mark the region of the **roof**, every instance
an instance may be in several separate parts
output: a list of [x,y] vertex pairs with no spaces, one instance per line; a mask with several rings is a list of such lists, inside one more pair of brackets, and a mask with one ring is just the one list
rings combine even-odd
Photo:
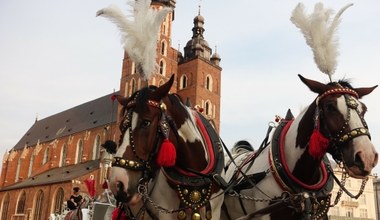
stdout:
[[67,181],[72,181],[72,180],[83,176],[99,168],[100,164],[100,160],[92,160],[84,163],[72,165],[56,168],[51,169],[45,172],[29,178],[21,182],[8,186],[1,188],[0,191],[4,191],[23,188],[50,184],[66,182]]
[[116,121],[117,103],[111,100],[112,93],[99,98],[77,106],[35,122],[32,126],[13,148],[13,150],[18,150],[22,149],[26,146],[31,146],[35,145],[39,142],[41,143],[51,141],[55,139],[97,127],[103,126]]

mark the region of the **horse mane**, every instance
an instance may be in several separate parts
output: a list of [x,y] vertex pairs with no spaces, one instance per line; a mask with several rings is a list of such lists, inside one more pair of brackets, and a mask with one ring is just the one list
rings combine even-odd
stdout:
[[248,141],[244,140],[239,140],[241,141],[236,142],[232,148],[231,150],[231,154],[241,154],[247,152],[254,151],[254,149],[250,143]]
[[352,85],[351,84],[350,80],[346,79],[342,79],[337,82],[331,82],[326,85],[332,86],[336,86],[338,84],[345,88],[354,89]]

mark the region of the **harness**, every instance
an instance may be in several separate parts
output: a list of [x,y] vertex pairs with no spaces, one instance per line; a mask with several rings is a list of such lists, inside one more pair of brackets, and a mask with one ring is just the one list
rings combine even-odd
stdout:
[[[134,156],[138,160],[129,160],[119,157],[114,157],[112,165],[126,169],[144,172],[143,176],[138,187],[138,191],[143,198],[144,202],[136,217],[132,213],[128,208],[125,212],[128,217],[132,219],[139,219],[146,210],[153,219],[158,219],[148,207],[149,202],[154,208],[160,212],[173,214],[177,212],[179,220],[186,218],[186,210],[192,210],[192,219],[200,219],[199,208],[206,207],[206,220],[212,219],[212,214],[210,202],[212,194],[218,191],[220,188],[214,177],[219,177],[224,167],[224,157],[219,136],[205,117],[199,112],[193,112],[199,131],[202,135],[207,146],[206,147],[209,154],[210,163],[204,170],[200,172],[186,168],[181,168],[177,166],[169,167],[162,167],[161,170],[165,176],[168,183],[172,189],[176,191],[180,200],[180,204],[178,210],[169,210],[160,206],[149,197],[148,183],[155,177],[154,160],[160,147],[160,140],[167,138],[171,129],[174,133],[177,139],[179,139],[179,135],[175,124],[172,118],[166,112],[166,105],[161,101],[147,100],[147,105],[161,110],[161,116],[159,123],[157,134],[155,138],[153,150],[145,161],[137,155],[132,133],[131,120],[133,111],[132,110],[136,103],[136,94],[135,100],[130,101],[127,105],[127,112],[124,117],[120,126],[122,133],[129,129],[130,146]],[[120,142],[124,139],[121,136]]]
[[306,184],[301,181],[294,176],[290,171],[286,163],[284,153],[284,142],[285,136],[289,128],[293,121],[293,120],[281,120],[281,121],[274,132],[272,139],[272,143],[271,147],[268,152],[268,156],[271,172],[279,185],[283,190],[292,193],[309,192],[318,195],[325,195],[329,193],[332,189],[333,185],[333,181],[332,177],[327,175],[326,167],[325,164],[330,164],[330,163],[326,155],[321,162],[320,166],[320,170],[322,177],[318,183],[311,185]]
[[[285,134],[293,121],[293,117],[289,110],[286,118],[281,120],[273,134],[271,147],[268,152],[268,157],[270,166],[270,170],[279,186],[284,190],[284,194],[278,198],[273,198],[274,202],[265,208],[258,210],[238,219],[249,219],[270,213],[274,210],[284,207],[291,207],[301,214],[301,219],[319,219],[326,214],[330,206],[331,193],[333,186],[334,180],[338,183],[340,190],[337,198],[332,206],[337,204],[343,191],[353,198],[358,198],[362,193],[367,180],[363,180],[360,192],[356,195],[352,195],[344,186],[346,174],[342,175],[342,184],[337,178],[333,172],[329,161],[326,155],[323,156],[320,166],[320,170],[322,177],[318,183],[311,185],[305,184],[294,176],[290,171],[285,161],[283,149],[283,145]],[[319,102],[327,96],[335,94],[343,94],[348,109],[345,121],[343,127],[334,135],[328,134],[329,143],[328,148],[335,160],[339,163],[343,159],[341,155],[341,146],[351,140],[362,135],[366,135],[370,137],[367,124],[359,111],[357,101],[352,97],[359,98],[358,94],[353,90],[348,88],[344,88],[337,84],[340,88],[331,89],[318,96],[316,100],[316,109],[314,118],[315,126],[319,125],[319,121],[321,112],[319,108]],[[361,121],[364,127],[355,128],[347,132],[344,131],[347,127],[351,117],[351,113],[350,109],[355,110]],[[258,201],[260,199],[249,198],[246,195],[246,198]],[[238,194],[239,199],[245,197]],[[241,202],[242,209],[246,213],[244,207]],[[262,145],[259,149],[266,147]]]

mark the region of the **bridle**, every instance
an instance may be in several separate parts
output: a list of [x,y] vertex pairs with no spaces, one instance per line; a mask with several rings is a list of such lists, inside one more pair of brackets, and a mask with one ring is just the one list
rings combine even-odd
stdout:
[[125,113],[120,126],[121,135],[119,144],[120,146],[125,132],[129,129],[129,140],[130,146],[134,156],[138,160],[128,160],[121,157],[114,157],[112,162],[112,166],[120,167],[129,170],[140,171],[144,172],[144,178],[147,182],[153,175],[153,171],[152,169],[154,157],[156,156],[159,146],[159,140],[162,135],[167,136],[171,127],[175,126],[172,120],[166,113],[166,105],[161,101],[147,100],[146,103],[147,105],[161,110],[161,116],[159,119],[159,123],[160,125],[157,130],[152,152],[149,155],[147,159],[144,159],[137,154],[136,148],[133,135],[131,118],[132,120],[133,109],[136,105],[136,100],[138,96],[138,92],[134,99],[127,103],[126,108],[125,106],[127,112]]
[[[329,150],[333,156],[335,160],[339,162],[342,160],[341,155],[341,146],[355,138],[364,135],[368,136],[370,140],[371,139],[366,121],[360,113],[359,109],[359,105],[353,97],[357,99],[359,98],[358,93],[352,89],[349,88],[340,88],[336,88],[328,90],[317,97],[316,102],[317,107],[316,108],[316,112],[314,120],[317,124],[319,121],[320,115],[323,111],[319,109],[319,104],[321,100],[330,95],[337,94],[341,94],[344,96],[346,105],[348,108],[347,114],[345,118],[346,118],[342,127],[335,135],[327,134],[327,138],[330,140]],[[359,117],[364,127],[355,128],[347,132],[344,131],[348,126],[348,124],[351,118],[351,109],[355,111]]]

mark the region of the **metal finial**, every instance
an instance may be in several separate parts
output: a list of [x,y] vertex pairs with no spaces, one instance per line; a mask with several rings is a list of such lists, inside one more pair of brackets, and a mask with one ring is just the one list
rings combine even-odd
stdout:
[[201,8],[202,0],[199,0],[198,11],[198,15],[200,15]]

